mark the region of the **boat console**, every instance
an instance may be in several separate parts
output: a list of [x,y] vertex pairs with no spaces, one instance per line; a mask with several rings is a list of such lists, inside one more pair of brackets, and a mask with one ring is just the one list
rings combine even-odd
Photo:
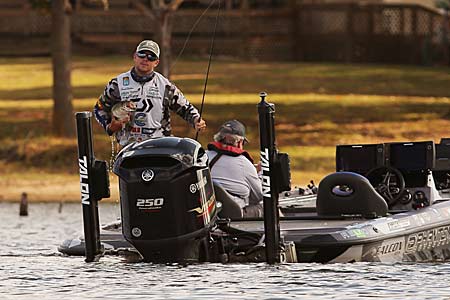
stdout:
[[[440,145],[436,147],[433,141],[424,141],[420,142],[402,142],[378,144],[348,145],[337,145],[336,150],[336,172],[353,172],[365,176],[376,190],[386,201],[391,211],[410,210],[428,206],[441,198],[435,183],[434,173],[439,172],[439,187],[448,186],[448,182],[444,180],[450,169],[448,163],[449,153],[442,153],[450,149],[450,145]],[[435,150],[439,147],[439,155],[447,157],[439,159]],[[436,161],[439,161],[439,171],[435,168]]]
[[450,138],[442,138],[440,143],[435,145],[436,149],[436,156],[435,165],[433,171],[433,175],[435,182],[436,188],[442,193],[446,194],[450,194]]
[[340,172],[344,171],[357,173],[361,175],[366,175],[366,173],[375,168],[380,167],[385,165],[385,161],[384,144],[360,144],[358,145],[340,145],[336,146],[336,171]]

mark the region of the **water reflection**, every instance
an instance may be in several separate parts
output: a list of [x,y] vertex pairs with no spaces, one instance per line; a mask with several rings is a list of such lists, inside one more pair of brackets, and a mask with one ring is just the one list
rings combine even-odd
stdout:
[[[65,204],[59,214],[59,204],[30,204],[28,217],[19,217],[19,204],[0,203],[0,212],[2,223],[0,249],[0,299],[151,299],[296,299],[301,297],[319,299],[358,299],[371,298],[394,299],[449,299],[450,289],[447,284],[447,276],[450,272],[450,263],[418,264],[390,264],[368,263],[340,264],[287,264],[272,266],[264,264],[229,265],[215,264],[204,264],[184,266],[178,265],[157,265],[142,263],[125,263],[121,257],[104,257],[99,262],[86,264],[83,257],[64,257],[57,252],[57,246],[64,239],[78,234],[82,231],[81,214],[81,204]],[[117,205],[101,204],[100,209],[101,222],[106,223],[115,220],[119,215]]]

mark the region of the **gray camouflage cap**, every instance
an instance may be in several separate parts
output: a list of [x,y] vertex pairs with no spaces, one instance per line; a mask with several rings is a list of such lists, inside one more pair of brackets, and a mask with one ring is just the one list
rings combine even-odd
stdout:
[[158,44],[155,42],[151,40],[144,40],[137,46],[136,51],[136,52],[147,51],[149,51],[153,53],[159,58],[160,53],[160,49]]

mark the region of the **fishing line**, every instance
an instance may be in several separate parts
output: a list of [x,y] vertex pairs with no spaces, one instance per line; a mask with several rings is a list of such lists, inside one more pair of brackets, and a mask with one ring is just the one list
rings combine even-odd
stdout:
[[185,40],[184,44],[178,55],[172,64],[170,68],[170,73],[172,70],[183,53],[188,43],[193,32],[203,16],[204,16],[209,9],[215,1],[216,0],[211,0],[209,5],[208,6],[199,17],[193,25]]
[[[213,35],[211,43],[211,46],[209,56],[208,66],[206,76],[203,93],[202,98],[202,100],[199,113],[200,114],[199,119],[200,121],[202,117],[202,115],[206,91],[209,75],[211,62],[214,46],[215,39],[217,28],[219,17],[220,10],[221,6],[221,1],[219,0],[219,4],[218,6],[216,18]],[[195,139],[197,142],[199,132],[197,129]]]

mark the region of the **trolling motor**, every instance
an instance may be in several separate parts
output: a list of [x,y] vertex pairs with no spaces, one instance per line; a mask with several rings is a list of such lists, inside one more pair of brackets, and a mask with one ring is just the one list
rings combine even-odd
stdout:
[[264,208],[265,249],[267,263],[272,264],[281,260],[280,241],[279,208],[278,196],[280,192],[291,190],[290,166],[288,154],[284,153],[278,153],[275,143],[275,132],[274,121],[275,105],[264,101],[268,93],[262,92],[260,94],[261,100],[258,106],[260,133],[260,155],[262,171],[263,204]]
[[92,115],[91,112],[77,112],[76,116],[78,143],[78,160],[80,179],[81,202],[82,204],[85,242],[85,252],[86,262],[98,261],[103,252],[100,241],[100,236],[98,210],[98,203],[101,199],[110,197],[109,180],[106,161],[98,160],[94,158],[91,119]]

